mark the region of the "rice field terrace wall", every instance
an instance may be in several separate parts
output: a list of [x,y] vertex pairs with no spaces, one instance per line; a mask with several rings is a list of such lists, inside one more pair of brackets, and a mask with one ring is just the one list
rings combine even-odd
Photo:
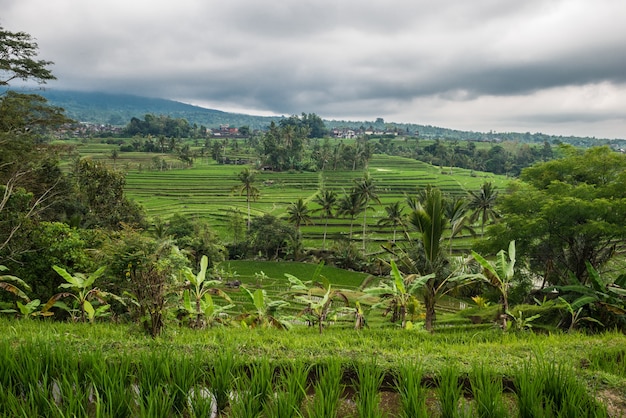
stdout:
[[320,336],[303,328],[294,334],[271,330],[251,330],[215,329],[200,333],[182,329],[155,340],[140,337],[126,326],[67,324],[0,320],[0,416],[93,417],[284,417],[537,417],[541,416],[582,417],[622,416],[626,409],[626,376],[622,373],[626,336],[612,333],[593,336],[561,334],[557,335],[505,334],[491,331],[442,335],[397,330],[353,332],[335,331]]

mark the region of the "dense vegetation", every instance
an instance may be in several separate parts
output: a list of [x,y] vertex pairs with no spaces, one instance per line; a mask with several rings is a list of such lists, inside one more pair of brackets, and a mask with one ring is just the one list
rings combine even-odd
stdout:
[[[43,335],[0,346],[2,366],[0,401],[5,415],[68,415],[113,416],[110,384],[116,384],[125,414],[158,415],[192,415],[186,396],[210,389],[220,410],[235,416],[256,416],[280,407],[267,396],[273,383],[279,392],[290,393],[278,370],[298,371],[312,392],[305,416],[332,416],[347,379],[353,383],[358,416],[378,416],[377,397],[387,376],[399,398],[394,409],[409,408],[405,394],[423,411],[424,389],[434,390],[440,415],[455,415],[458,410],[483,416],[494,414],[589,416],[605,413],[575,376],[582,363],[572,364],[572,357],[588,364],[615,355],[609,369],[623,368],[624,351],[597,352],[581,347],[569,358],[531,362],[527,355],[502,359],[512,364],[487,368],[484,356],[469,366],[398,362],[409,338],[415,345],[450,343],[451,356],[460,356],[465,343],[501,344],[517,351],[535,343],[546,349],[559,334],[565,351],[603,339],[608,351],[621,344],[626,326],[626,279],[623,256],[626,240],[626,156],[605,147],[587,148],[488,144],[484,156],[475,142],[448,145],[441,141],[315,138],[325,133],[320,119],[313,114],[291,117],[256,135],[224,141],[195,138],[200,129],[181,134],[190,126],[165,116],[131,121],[128,126],[173,128],[156,149],[146,149],[153,133],[138,131],[136,137],[107,140],[53,141],[50,133],[68,121],[61,109],[50,106],[39,96],[9,91],[0,96],[0,300],[2,312],[22,321],[0,326]],[[49,336],[59,334],[55,320],[76,322],[81,331],[90,325],[144,332],[154,338],[158,353],[131,363],[132,349],[125,347],[120,357],[68,355],[60,346],[73,342]],[[159,337],[180,335],[214,339],[231,350],[214,363],[193,356],[189,375],[173,373],[170,379],[187,379],[185,384],[147,376],[152,364],[184,370]],[[0,31],[9,52],[0,56],[6,86],[15,78],[44,82],[52,78],[47,61],[35,61],[36,45],[27,34]],[[296,341],[270,351],[263,336],[272,329],[292,332]],[[318,341],[336,350],[340,341],[356,340],[334,358],[317,358],[311,349]],[[524,381],[545,381],[544,391],[525,399]],[[119,382],[103,383],[100,379],[113,374],[111,363],[128,367]],[[216,388],[220,360],[228,363],[226,389]],[[480,171],[480,163],[511,174],[521,173],[517,180]],[[281,351],[302,353],[300,362],[280,362]],[[501,400],[509,374],[516,401]],[[43,341],[51,345],[39,359],[29,354]],[[432,386],[418,373],[403,373],[417,365],[430,375]],[[613,334],[579,338],[577,332],[597,333],[611,329]],[[257,385],[265,391],[244,396],[243,389]],[[430,155],[428,164],[405,152]],[[459,401],[464,392],[473,396],[471,406]],[[476,167],[457,168],[461,156]],[[188,342],[188,350],[215,348]],[[492,392],[483,411],[480,395]],[[240,396],[216,399],[234,389]],[[313,334],[332,335],[311,341]],[[433,355],[410,351],[412,357]],[[378,356],[380,363],[363,361]]]

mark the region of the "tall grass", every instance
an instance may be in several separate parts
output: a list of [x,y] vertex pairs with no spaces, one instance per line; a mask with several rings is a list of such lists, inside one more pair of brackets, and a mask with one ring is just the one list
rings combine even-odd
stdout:
[[276,388],[277,388],[275,395],[271,401],[267,404],[266,415],[272,417],[280,417],[289,418],[301,416],[301,409],[303,401],[306,395],[307,381],[310,368],[303,362],[299,361],[295,361],[290,364],[285,364],[280,367]]
[[503,397],[503,389],[502,376],[498,375],[481,364],[475,364],[472,369],[471,378],[470,382],[474,403],[476,413],[479,418],[505,418],[509,416],[509,413]]
[[463,387],[460,381],[460,373],[458,369],[450,365],[448,365],[442,369],[438,378],[438,385],[436,390],[439,403],[441,418],[457,418],[466,415],[466,409],[461,407],[460,402],[463,396]]
[[360,418],[379,418],[384,416],[380,408],[380,389],[384,376],[384,372],[375,362],[360,364],[355,364],[358,380],[355,385],[358,389],[356,399],[356,407]]
[[342,381],[343,373],[342,364],[340,360],[336,358],[330,358],[325,366],[317,365],[316,372],[318,379],[314,386],[314,396],[307,410],[309,418],[333,418],[337,417],[339,402],[343,389]]
[[235,370],[235,361],[234,354],[230,351],[225,351],[218,355],[213,362],[212,367],[209,368],[207,375],[209,386],[216,401],[218,412],[224,411],[229,402],[229,399],[232,388],[232,383],[235,377],[234,368]]
[[426,405],[426,387],[422,386],[422,381],[424,373],[422,364],[417,362],[403,361],[400,365],[395,377],[395,383],[396,389],[400,396],[401,408],[401,418],[428,418],[429,414]]
[[563,417],[607,417],[608,413],[605,406],[598,402],[590,391],[578,378],[573,368],[569,366],[539,358],[532,364],[527,362],[517,369],[515,379],[520,417],[550,417],[554,416]]

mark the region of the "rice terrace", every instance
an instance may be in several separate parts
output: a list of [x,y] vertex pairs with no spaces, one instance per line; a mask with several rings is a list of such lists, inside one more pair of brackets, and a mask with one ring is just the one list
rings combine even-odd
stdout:
[[[107,116],[118,124],[78,123],[40,95],[8,89],[0,92],[0,417],[307,417],[626,417],[626,155],[623,142],[525,133],[479,133],[396,123],[323,121],[316,113],[269,118],[214,112],[221,119],[209,126],[190,119],[204,116],[196,107],[176,104],[176,111],[123,118],[121,113]],[[37,46],[29,34],[0,30],[0,87],[18,78],[42,83],[54,79],[46,61],[35,61]],[[74,118],[105,111],[74,103]],[[251,122],[231,126],[222,119]]]

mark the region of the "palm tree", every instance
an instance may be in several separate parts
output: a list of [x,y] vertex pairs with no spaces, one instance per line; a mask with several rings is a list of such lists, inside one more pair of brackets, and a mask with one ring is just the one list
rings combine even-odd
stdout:
[[416,207],[408,216],[408,226],[420,233],[421,248],[423,253],[423,272],[431,276],[424,282],[424,303],[426,311],[425,328],[431,332],[436,316],[435,309],[436,291],[442,278],[442,269],[445,259],[442,249],[443,234],[449,224],[445,214],[443,195],[439,189],[429,187],[425,190],[423,199],[417,202]]
[[500,217],[499,213],[495,210],[495,206],[498,195],[496,188],[491,182],[485,182],[477,192],[469,191],[470,199],[469,208],[472,212],[471,221],[476,222],[479,218],[481,221],[481,236],[484,236],[484,226],[491,218],[494,222]]
[[345,193],[338,202],[338,214],[342,216],[349,216],[351,220],[350,225],[349,239],[352,240],[353,225],[355,217],[365,210],[365,202],[359,192],[353,189],[350,193]]
[[246,167],[238,174],[238,178],[242,185],[234,187],[239,190],[239,194],[242,195],[245,193],[248,213],[247,225],[247,229],[250,230],[251,216],[251,208],[250,204],[252,200],[256,200],[260,195],[259,189],[254,186],[255,179],[256,173],[252,170]]
[[398,227],[404,224],[403,208],[400,201],[398,201],[385,207],[386,216],[380,219],[377,223],[377,225],[382,226],[391,226],[393,229],[393,238],[392,243],[396,243],[396,233]]
[[315,210],[315,212],[322,212],[325,219],[325,225],[323,239],[323,249],[325,249],[325,243],[327,235],[328,219],[333,217],[333,210],[337,201],[337,196],[335,192],[331,190],[325,189],[321,189],[314,198],[314,202],[318,204],[320,208]]
[[290,204],[287,209],[287,220],[292,223],[293,223],[298,233],[300,232],[300,226],[303,224],[307,224],[311,223],[310,211],[303,199],[299,198],[296,202]]
[[469,223],[471,218],[468,214],[468,210],[469,202],[463,197],[457,196],[446,199],[444,208],[445,210],[446,216],[450,223],[450,229],[449,246],[450,254],[452,251],[452,241],[454,237],[464,231],[468,231],[473,237],[476,233]]
[[363,178],[355,181],[356,184],[355,189],[360,196],[364,203],[364,207],[363,214],[364,212],[363,225],[363,251],[365,254],[366,248],[366,239],[367,217],[367,210],[369,205],[370,199],[380,204],[380,200],[376,192],[376,186],[374,182],[369,173],[370,172],[365,172]]

